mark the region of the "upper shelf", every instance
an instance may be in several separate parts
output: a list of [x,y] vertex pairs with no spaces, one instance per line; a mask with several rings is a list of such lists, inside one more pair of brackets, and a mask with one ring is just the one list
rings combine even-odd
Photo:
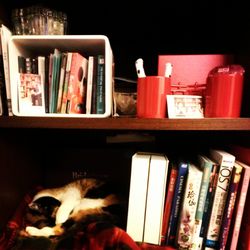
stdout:
[[117,118],[57,118],[45,117],[41,118],[33,117],[17,117],[0,117],[0,128],[26,128],[71,129],[98,130],[154,130],[169,131],[174,130],[185,131],[187,130],[192,131],[211,131],[215,130],[230,131],[234,130],[237,131],[250,131],[250,118],[225,119],[219,118],[190,119],[152,119],[130,118],[121,117]]

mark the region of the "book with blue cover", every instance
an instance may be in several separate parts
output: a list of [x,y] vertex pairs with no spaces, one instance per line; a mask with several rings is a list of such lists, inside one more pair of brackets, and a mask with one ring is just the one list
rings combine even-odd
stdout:
[[176,238],[177,227],[179,215],[180,213],[180,208],[184,191],[187,176],[188,172],[188,163],[184,161],[180,161],[178,165],[178,174],[175,187],[174,195],[170,216],[169,223],[166,240],[166,245],[174,245]]

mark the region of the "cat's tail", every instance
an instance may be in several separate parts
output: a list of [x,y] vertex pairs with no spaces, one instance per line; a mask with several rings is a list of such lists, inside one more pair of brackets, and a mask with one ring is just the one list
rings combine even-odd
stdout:
[[120,202],[119,198],[115,195],[113,194],[111,194],[107,196],[104,198],[104,206],[107,207],[115,204],[119,204]]

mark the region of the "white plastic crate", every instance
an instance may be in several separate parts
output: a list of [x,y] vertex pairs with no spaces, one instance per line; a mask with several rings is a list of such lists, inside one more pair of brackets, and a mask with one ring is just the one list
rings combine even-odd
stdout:
[[[109,40],[106,36],[102,35],[49,35],[28,35],[26,36],[12,36],[9,42],[9,58],[11,94],[13,114],[17,116],[63,117],[103,118],[112,115],[112,108],[113,70],[113,55]],[[67,52],[72,51],[84,54],[85,56],[103,54],[105,57],[105,112],[102,114],[73,114],[51,113],[37,114],[26,112],[20,112],[18,106],[18,89],[17,85],[18,81],[18,56],[31,57],[42,55],[48,55],[53,52],[55,48],[56,48],[63,52]]]

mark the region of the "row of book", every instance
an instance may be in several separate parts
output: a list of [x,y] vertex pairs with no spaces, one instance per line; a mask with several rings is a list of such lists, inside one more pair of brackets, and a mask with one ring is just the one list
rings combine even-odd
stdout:
[[[18,113],[21,115],[36,115],[48,113],[75,114],[105,114],[105,58],[104,54],[86,55],[78,51],[61,51],[56,48],[49,55],[45,54],[32,57],[33,56],[24,57],[20,55],[17,57],[18,61],[18,72],[16,72],[15,80],[17,88],[17,97]],[[0,115],[13,115],[12,108],[12,100],[10,88],[9,61],[9,57],[8,44],[11,38],[12,33],[3,23],[0,27]]]
[[105,62],[104,55],[90,56],[86,57],[78,52],[62,52],[55,48],[53,53],[47,56],[39,56],[34,58],[18,56],[18,67],[19,71],[18,84],[18,94],[19,112],[24,114],[35,112],[47,113],[78,114],[103,114],[105,110],[105,92],[104,71]]
[[[145,152],[138,152],[133,155],[132,159],[128,210],[127,221],[127,233],[137,242],[141,242],[165,246],[170,246],[179,249],[190,249],[194,250],[203,249],[217,249],[221,250],[228,249],[233,250],[237,249],[247,249],[246,244],[250,247],[250,230],[245,227],[250,222],[242,221],[244,208],[246,203],[250,177],[250,160],[246,162],[244,157],[238,155],[243,150],[238,146],[234,148],[234,153],[223,150],[215,149],[210,149],[208,153],[204,154],[199,154],[191,160],[176,160],[170,159],[164,154],[160,154]],[[245,240],[238,241],[241,227],[249,232],[244,234]],[[240,248],[242,241],[245,246]],[[248,156],[250,152],[250,149],[248,149]]]

